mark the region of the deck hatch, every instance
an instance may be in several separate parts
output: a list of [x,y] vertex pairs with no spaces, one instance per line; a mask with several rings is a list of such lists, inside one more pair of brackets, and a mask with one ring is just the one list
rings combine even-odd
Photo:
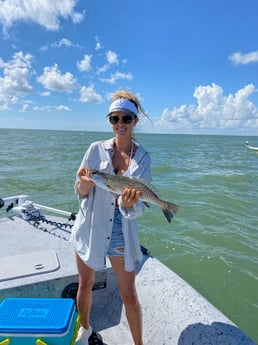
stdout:
[[57,255],[54,250],[45,250],[47,251],[42,251],[26,253],[22,254],[9,256],[0,258],[0,281],[3,281],[13,279],[17,279],[23,277],[27,277],[35,275],[42,274],[58,270],[60,267]]

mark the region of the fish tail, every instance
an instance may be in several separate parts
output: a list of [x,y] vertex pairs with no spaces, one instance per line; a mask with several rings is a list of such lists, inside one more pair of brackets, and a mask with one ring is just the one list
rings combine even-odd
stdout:
[[174,216],[177,211],[179,207],[179,206],[173,203],[169,202],[164,202],[163,207],[162,205],[162,210],[168,222],[171,223],[171,221],[174,217]]

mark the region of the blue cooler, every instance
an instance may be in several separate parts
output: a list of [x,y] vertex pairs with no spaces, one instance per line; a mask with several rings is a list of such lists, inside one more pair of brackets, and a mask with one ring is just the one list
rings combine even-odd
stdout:
[[77,318],[77,313],[75,309],[75,304],[73,299],[55,298],[5,298],[0,305],[0,345],[55,345],[72,345],[74,342],[78,326]]

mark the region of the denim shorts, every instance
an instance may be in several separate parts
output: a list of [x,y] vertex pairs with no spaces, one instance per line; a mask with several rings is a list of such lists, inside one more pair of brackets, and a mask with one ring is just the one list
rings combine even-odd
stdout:
[[122,216],[119,210],[119,208],[115,208],[113,225],[111,238],[109,246],[107,253],[108,256],[115,256],[124,257],[124,238],[122,230],[122,219],[121,221]]

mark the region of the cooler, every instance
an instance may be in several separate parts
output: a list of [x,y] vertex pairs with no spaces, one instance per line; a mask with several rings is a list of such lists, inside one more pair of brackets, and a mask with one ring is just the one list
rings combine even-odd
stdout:
[[77,313],[75,309],[75,304],[73,299],[57,298],[5,298],[0,305],[0,345],[73,345],[78,326],[77,317]]

